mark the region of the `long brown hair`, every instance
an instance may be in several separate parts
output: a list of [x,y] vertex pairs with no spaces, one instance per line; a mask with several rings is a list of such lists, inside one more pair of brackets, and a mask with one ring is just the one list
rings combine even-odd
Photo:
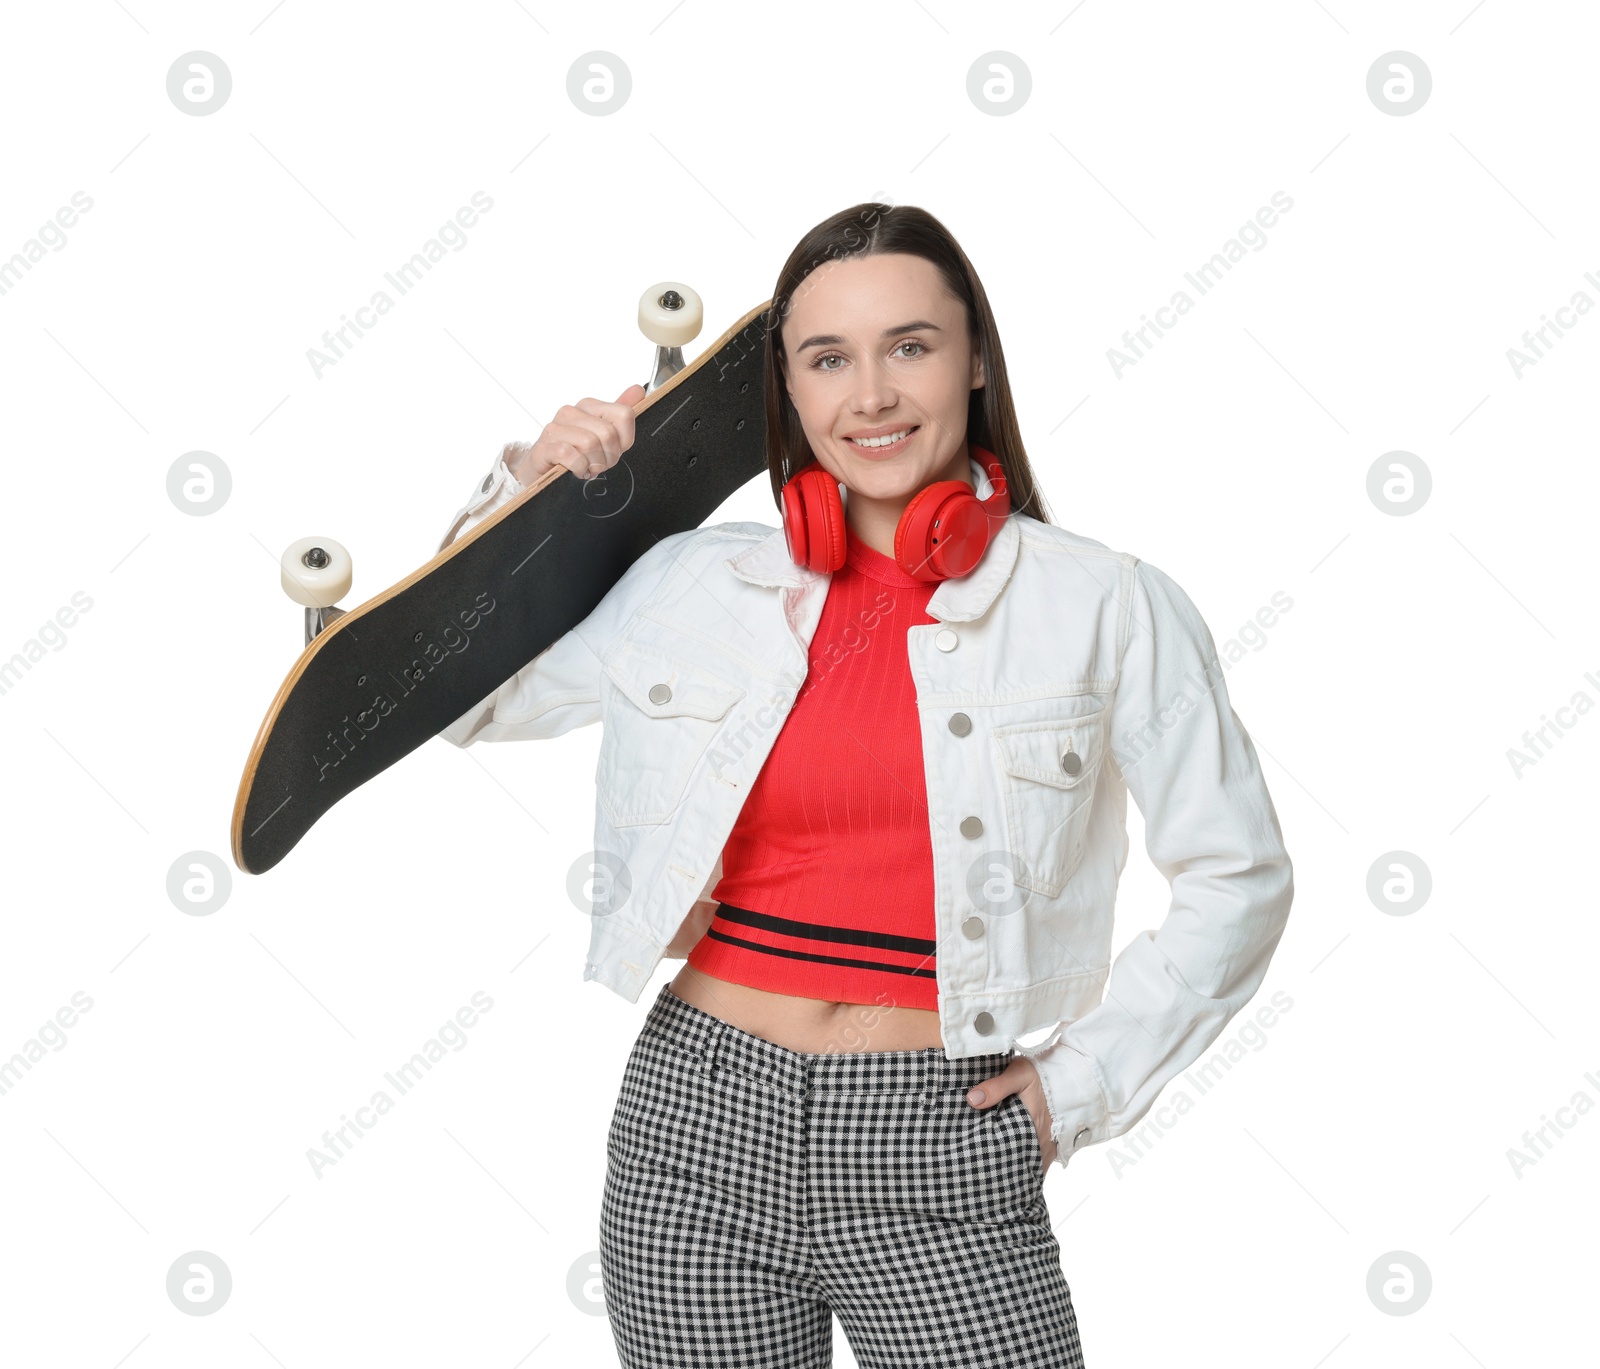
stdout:
[[961,247],[940,220],[919,207],[867,202],[839,212],[817,224],[801,238],[780,271],[769,314],[764,376],[769,471],[775,502],[782,508],[781,489],[792,474],[814,458],[784,381],[781,329],[797,289],[814,270],[828,262],[886,253],[903,253],[925,258],[937,268],[949,292],[965,306],[969,337],[982,359],[986,384],[969,395],[966,440],[995,454],[1006,476],[1011,508],[1047,523],[1052,521],[1026,455],[1011,394],[998,329],[981,281]]

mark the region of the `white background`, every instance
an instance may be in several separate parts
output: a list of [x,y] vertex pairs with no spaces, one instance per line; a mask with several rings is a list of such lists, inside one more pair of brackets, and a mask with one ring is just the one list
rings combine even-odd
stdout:
[[[651,351],[633,327],[639,292],[661,278],[690,282],[707,302],[706,342],[771,293],[779,263],[811,223],[871,197],[928,208],[961,239],[995,305],[1027,445],[1058,523],[1158,564],[1192,595],[1222,646],[1281,590],[1294,602],[1226,677],[1264,766],[1296,871],[1295,907],[1264,988],[1223,1040],[1280,991],[1293,1002],[1219,1084],[1170,1128],[1083,1151],[1045,1187],[1091,1365],[1530,1365],[1590,1354],[1597,1117],[1587,1112],[1519,1177],[1507,1152],[1579,1092],[1600,1101],[1591,844],[1599,721],[1585,716],[1518,777],[1507,752],[1578,692],[1600,699],[1593,605],[1597,319],[1588,314],[1519,378],[1506,352],[1599,274],[1594,12],[1580,3],[1077,4],[621,5],[124,4],[8,6],[0,66],[5,143],[0,261],[83,191],[94,205],[0,297],[7,570],[0,659],[82,591],[93,605],[1,698],[6,898],[0,969],[0,1063],[81,993],[93,1004],[0,1098],[5,1360],[55,1366],[613,1363],[595,1259],[606,1131],[624,1059],[669,961],[635,1006],[581,979],[589,922],[566,897],[567,872],[591,847],[596,728],[538,746],[423,749],[333,811],[283,863],[199,917],[168,900],[167,871],[187,851],[226,853],[235,784],[261,716],[300,647],[300,613],[277,588],[281,548],[311,532],[352,548],[359,602],[421,564],[504,441],[532,438],[561,404],[644,380]],[[494,1000],[466,1041],[320,1179],[306,1153],[480,989]],[[447,258],[319,379],[306,354],[480,190],[495,203]],[[1281,190],[1294,205],[1214,290],[1119,379],[1106,355]],[[183,1316],[165,1293],[168,1267],[192,1250],[226,1262],[234,1290],[215,1316]],[[209,517],[181,513],[165,491],[168,467],[195,449],[226,462],[233,492]],[[1367,1295],[1368,1268],[1396,1249],[1428,1266],[1433,1294],[1414,1316],[1386,1316]],[[1368,99],[1367,70],[1394,49],[1417,54],[1434,77],[1427,104],[1401,118]],[[222,58],[234,87],[215,114],[191,117],[167,97],[168,68],[194,49]],[[628,103],[594,118],[567,97],[568,67],[598,48],[632,71]],[[968,99],[968,68],[998,49],[1031,71],[1031,98],[1002,118]],[[1133,811],[1116,946],[1166,911]],[[1432,472],[1426,505],[1397,517],[1368,497],[1368,468],[1398,449]],[[1403,917],[1368,898],[1369,870],[1393,850],[1431,872],[1432,897]],[[777,522],[764,476],[715,516]]]

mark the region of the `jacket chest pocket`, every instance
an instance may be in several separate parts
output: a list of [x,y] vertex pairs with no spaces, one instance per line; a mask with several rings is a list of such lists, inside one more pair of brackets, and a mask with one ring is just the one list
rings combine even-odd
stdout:
[[649,647],[627,642],[603,664],[602,737],[596,775],[599,801],[614,826],[666,823],[683,799],[689,780],[743,689],[693,662]]
[[1092,795],[1103,748],[1102,736],[1106,709],[1078,717],[997,727],[994,736],[1000,755],[1007,824],[1016,884],[1053,899],[1081,863]]

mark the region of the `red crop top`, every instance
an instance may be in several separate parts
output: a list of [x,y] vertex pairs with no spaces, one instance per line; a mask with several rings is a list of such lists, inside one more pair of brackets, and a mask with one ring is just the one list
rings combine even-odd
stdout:
[[938,584],[918,581],[847,529],[847,562],[833,574],[809,654],[809,672],[739,815],[723,851],[723,875],[709,895],[720,902],[704,937],[692,948],[686,962],[708,975],[776,992],[825,1000],[936,1009],[934,886],[920,723],[907,652],[907,628],[935,622],[924,610]]

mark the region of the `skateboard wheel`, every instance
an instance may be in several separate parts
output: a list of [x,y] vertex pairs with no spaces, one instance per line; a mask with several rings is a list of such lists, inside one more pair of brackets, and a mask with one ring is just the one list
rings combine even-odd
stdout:
[[648,340],[662,347],[681,347],[692,341],[701,331],[703,320],[703,307],[701,299],[693,289],[681,283],[668,281],[655,284],[644,292],[639,303],[638,322],[641,331]]
[[281,581],[284,592],[294,601],[309,608],[329,608],[349,592],[353,581],[352,558],[342,545],[328,538],[308,537],[297,540],[288,547],[281,559]]

